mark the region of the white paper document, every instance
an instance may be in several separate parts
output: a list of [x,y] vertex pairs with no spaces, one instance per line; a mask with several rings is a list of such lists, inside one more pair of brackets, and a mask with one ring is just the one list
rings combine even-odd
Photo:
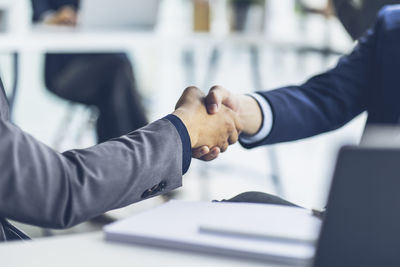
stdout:
[[310,211],[297,208],[262,204],[171,201],[161,206],[107,226],[104,228],[106,240],[129,243],[171,248],[249,258],[298,264],[308,264],[312,259],[315,252],[315,245],[321,225],[321,220],[313,216]]

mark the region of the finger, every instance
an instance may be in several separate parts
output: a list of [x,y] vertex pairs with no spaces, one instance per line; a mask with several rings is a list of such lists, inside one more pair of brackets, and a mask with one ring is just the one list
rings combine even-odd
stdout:
[[235,130],[234,129],[228,139],[229,146],[230,145],[234,144],[238,141],[239,135],[239,133]]
[[209,114],[215,114],[217,113],[219,108],[218,108],[220,104],[208,104],[207,106],[207,110]]
[[210,153],[206,155],[201,158],[202,161],[206,161],[207,162],[215,160],[217,157],[218,159],[219,153],[220,155],[220,150],[217,151],[219,152],[215,152],[218,154],[212,153]]
[[[229,128],[229,131],[236,131],[239,135],[242,130],[242,124],[238,114],[234,111],[228,108],[224,107],[223,108],[224,110],[227,114],[226,118],[230,118],[230,121],[227,121],[228,125],[232,124],[234,126],[231,128]],[[230,132],[229,133],[230,135]]]
[[225,150],[226,152],[229,146],[229,144],[226,140],[221,147],[221,149],[220,147],[222,154],[223,152],[224,154]]
[[210,114],[214,114],[218,112],[222,104],[226,105],[230,108],[235,108],[233,104],[232,106],[232,101],[230,92],[221,86],[213,86],[210,90],[206,98],[206,103],[207,109]]
[[192,96],[196,98],[201,97],[205,97],[205,95],[198,87],[194,86],[190,86],[186,88],[185,89],[183,94],[185,95],[189,95]]
[[206,97],[206,101],[205,99],[207,110],[210,114],[214,114],[218,112],[219,108],[222,104],[222,96],[218,89],[214,89],[216,90],[211,89],[209,93]]
[[192,157],[195,158],[199,159],[209,153],[210,153],[210,151],[209,147],[205,146],[195,149],[192,150]]
[[201,160],[206,161],[210,161],[214,160],[219,157],[220,152],[220,148],[219,147],[215,147],[211,149],[209,153],[201,158]]
[[[206,101],[207,109],[209,108],[212,112],[209,111],[210,114],[214,114],[219,111],[220,107],[221,109],[222,104],[226,106],[234,111],[238,111],[239,109],[239,99],[233,94],[224,88],[220,86],[213,86],[210,90],[208,96],[206,97]],[[216,108],[216,112],[214,112],[215,110]]]

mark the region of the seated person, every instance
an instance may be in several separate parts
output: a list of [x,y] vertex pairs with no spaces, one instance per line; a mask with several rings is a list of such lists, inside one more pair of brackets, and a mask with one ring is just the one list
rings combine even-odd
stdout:
[[[359,42],[352,53],[341,58],[337,66],[330,70],[314,77],[301,85],[288,86],[274,90],[258,92],[250,95],[236,95],[217,85],[211,89],[206,99],[207,108],[210,114],[215,114],[226,105],[239,114],[239,122],[245,134],[240,136],[240,143],[246,148],[250,148],[302,139],[339,128],[363,112],[368,111],[367,124],[399,124],[400,108],[400,5],[392,5],[382,9],[374,26]],[[258,192],[248,192],[235,197],[232,201],[269,203],[289,205],[293,204],[274,196]],[[198,154],[194,151],[194,157],[206,160],[213,160],[215,156]]]
[[[99,111],[99,117],[97,123],[97,136],[100,143],[112,138],[117,137],[144,126],[147,122],[144,109],[136,85],[131,64],[126,54],[118,53],[99,54],[92,53],[90,54],[47,54],[45,61],[45,83],[47,88],[55,94],[67,100],[97,107]],[[33,14],[33,21],[56,25],[66,25],[75,26],[77,22],[77,12],[79,5],[79,0],[32,0]]]

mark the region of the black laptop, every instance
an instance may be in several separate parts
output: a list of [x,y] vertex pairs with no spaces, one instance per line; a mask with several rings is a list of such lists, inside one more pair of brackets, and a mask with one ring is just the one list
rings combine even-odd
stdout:
[[342,148],[338,157],[328,202],[327,210],[318,243],[313,267],[345,267],[350,266],[354,267],[385,266],[400,266],[400,148],[396,146],[375,146],[369,147],[358,146]]

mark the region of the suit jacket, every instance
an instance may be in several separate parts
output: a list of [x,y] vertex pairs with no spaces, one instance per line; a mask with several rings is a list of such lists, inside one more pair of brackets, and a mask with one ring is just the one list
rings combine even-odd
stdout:
[[170,120],[162,119],[134,132],[87,149],[68,151],[64,153],[58,153],[35,139],[8,121],[8,108],[3,87],[0,87],[0,241],[7,238],[7,231],[15,232],[4,219],[8,218],[25,223],[50,228],[64,228],[72,226],[110,210],[126,206],[144,199],[164,193],[181,186],[183,163],[182,155],[183,149],[180,133]]
[[368,112],[368,124],[398,124],[400,114],[400,5],[386,7],[380,12],[375,26],[359,42],[351,54],[342,57],[336,67],[322,74],[315,76],[302,85],[298,86],[289,86],[271,91],[259,92],[270,103],[274,117],[273,127],[269,135],[263,140],[255,144],[243,146],[250,147],[300,139],[336,129],[340,127],[364,111]]
[[368,28],[372,27],[376,19],[377,13],[382,7],[386,5],[399,4],[400,0],[363,0],[359,8],[353,5],[354,0],[333,0],[333,2],[337,16],[347,31],[354,40],[358,39],[365,33]]

